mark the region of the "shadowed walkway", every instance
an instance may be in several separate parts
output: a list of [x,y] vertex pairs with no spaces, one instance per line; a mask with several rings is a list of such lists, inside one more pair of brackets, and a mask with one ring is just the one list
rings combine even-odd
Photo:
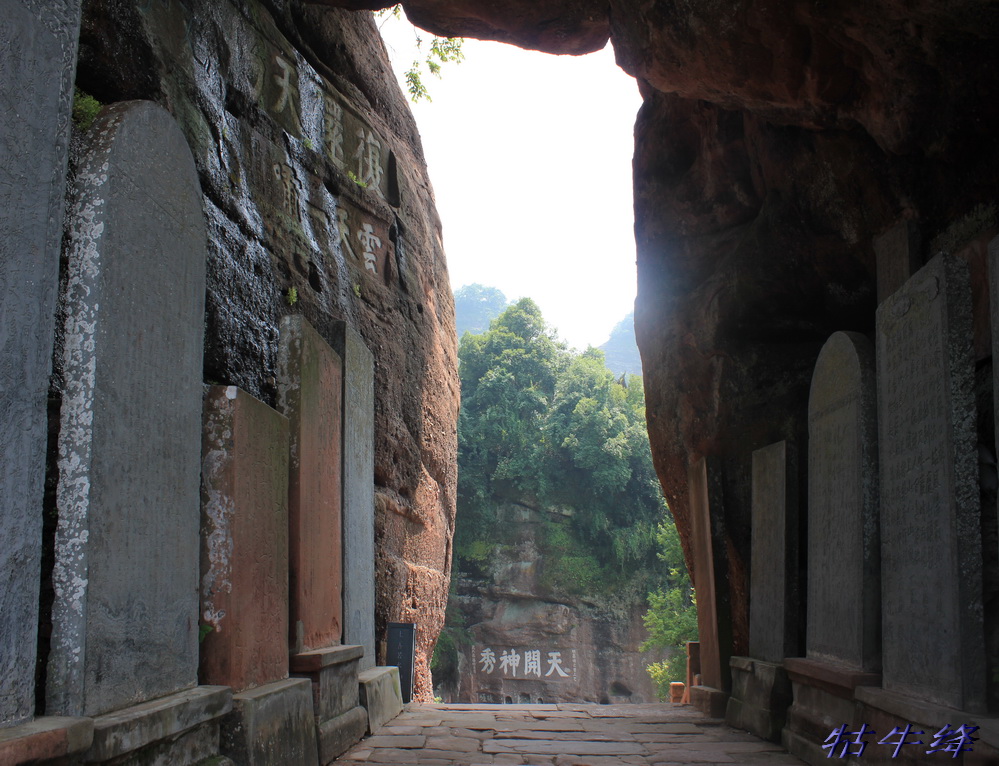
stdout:
[[620,705],[572,704],[500,705],[437,705],[413,703],[396,718],[334,762],[343,766],[360,763],[369,765],[418,764],[429,766],[525,765],[530,766],[668,766],[674,764],[725,764],[803,766],[803,762],[787,754],[781,747],[728,727],[720,720],[708,718],[691,707],[665,704]]

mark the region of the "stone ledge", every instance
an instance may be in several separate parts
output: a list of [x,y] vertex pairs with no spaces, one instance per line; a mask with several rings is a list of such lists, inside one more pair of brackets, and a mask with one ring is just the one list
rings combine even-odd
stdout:
[[718,689],[701,685],[690,687],[690,703],[699,711],[710,717],[718,719],[724,719],[726,715],[726,708],[729,697],[728,693]]
[[373,733],[402,712],[403,707],[400,678],[398,667],[392,666],[382,666],[363,671],[358,677],[361,705],[368,710],[368,732]]
[[232,705],[232,693],[230,687],[212,686],[200,686],[192,689],[101,716],[95,717],[93,743],[86,756],[89,761],[104,761],[135,751],[152,743],[181,733],[202,723],[219,717],[229,712]]
[[365,708],[358,706],[337,717],[325,722],[320,723],[318,733],[319,766],[326,766],[363,738],[368,729],[368,715]]
[[865,705],[885,712],[914,724],[938,728],[945,723],[977,725],[981,728],[976,734],[985,743],[994,748],[999,749],[999,717],[968,712],[875,687],[859,687],[855,694],[857,700]]
[[53,716],[39,718],[20,725],[0,729],[0,763],[14,766],[64,758],[86,751],[92,744],[94,733],[94,721],[90,718],[58,717]]
[[329,666],[345,663],[362,658],[364,651],[364,647],[359,645],[339,645],[290,655],[290,671],[297,673],[310,673],[317,672]]
[[284,766],[317,766],[317,743],[311,684],[305,677],[278,681],[234,695],[232,709],[220,722],[220,742],[222,752],[242,766],[268,766],[275,763]]
[[853,699],[855,689],[859,687],[881,687],[881,674],[854,669],[828,662],[802,658],[787,658],[782,662],[791,682],[805,684],[819,688],[828,693],[846,699]]

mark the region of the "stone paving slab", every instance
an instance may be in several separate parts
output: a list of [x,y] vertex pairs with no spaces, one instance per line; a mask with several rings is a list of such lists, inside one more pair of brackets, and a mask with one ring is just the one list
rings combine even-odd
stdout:
[[419,766],[680,766],[688,764],[741,764],[745,766],[804,766],[804,762],[787,754],[778,746],[726,726],[724,722],[704,716],[691,706],[669,705],[432,705],[412,703],[396,718],[333,763],[338,766],[408,764]]

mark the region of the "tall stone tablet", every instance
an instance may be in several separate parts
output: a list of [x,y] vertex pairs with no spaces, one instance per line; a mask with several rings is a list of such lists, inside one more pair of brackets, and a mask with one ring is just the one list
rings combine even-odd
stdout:
[[877,309],[877,336],[882,566],[883,688],[972,712],[983,710],[985,669],[982,611],[982,571],[972,336],[971,294],[967,266],[962,260],[940,253]]
[[800,655],[800,642],[798,632],[799,587],[798,512],[796,475],[793,451],[785,440],[752,452],[752,552],[750,598],[750,657],[779,664],[785,657]]
[[721,488],[714,464],[709,467],[709,459],[703,456],[690,466],[688,473],[688,485],[694,553],[694,579],[697,604],[700,669],[702,685],[720,690],[728,690],[729,684],[728,652],[723,658],[721,634],[725,633],[724,647],[730,646],[730,631],[728,615],[718,613],[723,604],[727,607],[727,598],[720,598],[718,591],[722,580],[717,576],[711,515],[712,505],[720,502]]
[[343,643],[364,646],[364,653],[359,662],[361,672],[375,666],[374,478],[374,359],[360,335],[343,323],[339,322],[333,348],[340,354],[343,364],[343,564],[344,577],[343,606]]
[[824,345],[813,372],[808,409],[808,541],[807,656],[812,659],[833,661],[858,670],[873,671],[880,670],[880,548],[878,502],[876,384],[873,346],[865,336],[856,333],[836,332]]
[[78,172],[68,251],[68,275],[62,300],[66,318],[62,352],[65,378],[58,445],[58,526],[55,544],[53,632],[47,682],[47,713],[95,716],[196,685],[198,648],[199,487],[206,240],[201,193],[193,159],[181,129],[164,109],[150,102],[125,102],[106,109],[91,128],[92,145]]
[[34,687],[42,530],[42,508],[47,430],[47,392],[51,366],[71,110],[80,24],[80,0],[13,0],[4,4],[0,25],[0,158],[0,416],[0,605],[0,727],[29,720],[35,710]]
[[342,619],[342,527],[341,522],[342,366],[340,357],[307,321],[298,314],[282,318],[278,366],[278,410],[290,420],[289,541],[290,567],[290,616],[291,648],[294,653],[324,648],[341,643]]
[[202,474],[201,623],[213,629],[202,639],[200,673],[202,683],[230,686],[236,693],[288,677],[288,487],[289,435],[287,418],[234,386],[213,386],[205,398]]

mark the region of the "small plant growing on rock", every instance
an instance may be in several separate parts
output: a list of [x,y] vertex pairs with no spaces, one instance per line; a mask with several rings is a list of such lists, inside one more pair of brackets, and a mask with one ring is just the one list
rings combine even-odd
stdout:
[[289,287],[285,297],[286,301],[289,306],[293,306],[297,303],[298,299],[298,290],[294,287]]
[[80,131],[84,132],[88,131],[98,114],[102,106],[100,102],[93,97],[76,87],[74,94],[72,110],[72,119],[75,125]]
[[367,188],[368,184],[363,180],[358,177],[353,171],[348,170],[347,173],[348,178],[360,188]]

